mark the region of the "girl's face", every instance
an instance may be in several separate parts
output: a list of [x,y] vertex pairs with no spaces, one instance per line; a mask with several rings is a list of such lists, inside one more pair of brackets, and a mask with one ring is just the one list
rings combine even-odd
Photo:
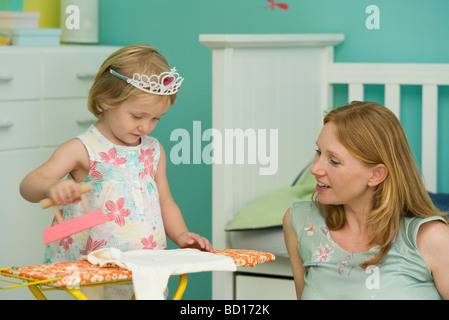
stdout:
[[136,146],[140,144],[141,137],[148,134],[154,130],[160,117],[165,114],[170,106],[170,101],[167,97],[150,94],[140,95],[138,97],[129,99],[118,105],[112,108],[104,107],[103,118],[98,122],[98,126],[102,131],[103,135],[109,140],[115,144],[126,146]]
[[338,205],[349,205],[355,207],[364,207],[371,203],[374,191],[373,180],[373,168],[368,167],[355,157],[339,142],[334,131],[334,126],[332,122],[328,122],[323,128],[317,141],[317,151],[315,156],[314,163],[310,170],[312,174],[316,176],[317,183],[316,188],[318,201],[323,204]]

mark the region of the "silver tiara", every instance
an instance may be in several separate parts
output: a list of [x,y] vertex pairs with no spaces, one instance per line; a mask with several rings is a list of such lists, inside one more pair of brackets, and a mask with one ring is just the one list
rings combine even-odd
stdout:
[[184,79],[185,78],[180,77],[178,73],[176,73],[176,68],[172,68],[169,72],[163,72],[159,75],[153,75],[149,76],[145,75],[141,75],[138,73],[134,73],[132,78],[129,78],[116,72],[110,68],[110,73],[118,78],[123,80],[137,88],[143,91],[154,94],[161,95],[171,95],[177,93]]

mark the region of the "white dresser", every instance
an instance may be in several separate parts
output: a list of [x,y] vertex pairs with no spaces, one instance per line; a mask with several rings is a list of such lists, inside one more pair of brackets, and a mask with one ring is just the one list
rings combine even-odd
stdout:
[[[80,133],[96,120],[87,109],[87,94],[101,63],[119,47],[93,46],[57,46],[55,47],[0,47],[0,191],[0,200],[2,205],[0,211],[0,267],[18,266],[43,263],[44,249],[41,232],[51,223],[52,215],[51,210],[41,210],[39,205],[29,203],[20,196],[19,185],[25,175],[48,159],[56,146]],[[33,298],[27,288],[10,290],[0,290],[0,300]]]

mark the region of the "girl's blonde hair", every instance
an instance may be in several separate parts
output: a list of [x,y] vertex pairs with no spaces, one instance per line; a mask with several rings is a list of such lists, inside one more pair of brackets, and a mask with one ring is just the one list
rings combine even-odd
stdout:
[[[374,258],[361,264],[362,268],[377,264],[386,256],[397,233],[399,228],[400,219],[405,216],[428,217],[437,215],[442,216],[448,221],[444,214],[437,209],[428,195],[413,157],[402,126],[396,116],[387,108],[377,103],[355,101],[347,105],[333,110],[325,116],[323,123],[332,122],[338,139],[352,155],[356,157],[369,167],[378,164],[384,164],[388,170],[388,174],[385,180],[377,186],[373,199],[373,209],[367,217],[367,223],[373,227],[374,234],[370,245],[379,244],[379,252]],[[345,223],[345,217],[343,205],[324,205],[315,200],[330,230],[337,230],[343,227]]]
[[[132,78],[134,73],[150,76],[154,74],[159,75],[160,73],[170,71],[170,68],[165,58],[152,46],[144,44],[142,45],[133,45],[122,48],[111,54],[102,64],[95,78],[88,97],[88,108],[97,118],[101,118],[103,109],[99,106],[109,107],[113,107],[125,101],[130,98],[136,98],[142,95],[146,95],[151,94],[140,90],[111,74],[109,69],[111,69],[127,77]],[[170,99],[171,106],[176,98],[176,93],[172,95],[161,97],[162,98]]]

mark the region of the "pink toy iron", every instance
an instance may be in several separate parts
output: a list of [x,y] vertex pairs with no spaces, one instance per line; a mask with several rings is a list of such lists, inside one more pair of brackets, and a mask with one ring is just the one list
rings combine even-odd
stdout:
[[40,202],[42,208],[44,209],[52,207],[54,212],[55,218],[58,224],[45,229],[43,232],[44,243],[47,244],[64,238],[85,230],[101,224],[110,221],[101,209],[91,212],[84,194],[92,190],[92,186],[88,183],[87,183],[80,186],[81,195],[81,199],[83,206],[86,211],[86,214],[64,222],[60,210],[58,206],[54,206],[54,202],[50,198],[44,199]]

